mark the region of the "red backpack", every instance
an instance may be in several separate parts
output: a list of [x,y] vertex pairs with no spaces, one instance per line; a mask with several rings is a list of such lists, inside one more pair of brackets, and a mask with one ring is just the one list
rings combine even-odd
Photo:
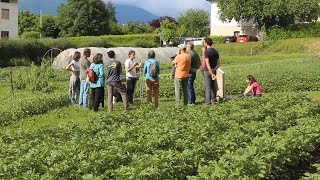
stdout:
[[87,77],[88,75],[89,82],[95,82],[97,80],[96,76],[97,76],[95,72],[94,73],[93,69],[90,69],[88,72]]

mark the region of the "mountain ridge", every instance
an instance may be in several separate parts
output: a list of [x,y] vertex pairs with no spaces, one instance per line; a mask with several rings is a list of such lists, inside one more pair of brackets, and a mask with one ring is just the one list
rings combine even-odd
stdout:
[[[114,2],[113,6],[114,5],[116,13],[116,18],[118,22],[118,23],[123,24],[123,23],[135,21],[142,22],[146,23],[153,19],[155,19],[160,18],[150,12],[138,7],[130,5],[120,4],[115,4]],[[66,2],[66,0],[48,0],[44,1],[34,0],[20,0],[18,3],[19,7],[19,11],[27,10],[27,9],[33,14],[39,14],[41,9],[43,15],[44,14],[50,14],[56,16],[57,14],[57,9],[60,4]]]

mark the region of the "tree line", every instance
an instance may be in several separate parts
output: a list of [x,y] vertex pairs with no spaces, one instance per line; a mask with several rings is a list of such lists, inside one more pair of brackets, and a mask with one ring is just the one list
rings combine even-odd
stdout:
[[65,37],[91,36],[110,35],[137,34],[152,33],[160,35],[163,41],[173,41],[177,40],[177,37],[203,37],[209,35],[210,25],[210,19],[209,15],[206,11],[198,9],[190,9],[176,18],[166,16],[151,20],[147,23],[139,22],[128,22],[124,24],[119,24],[116,19],[116,9],[112,2],[110,1],[106,3],[101,0],[67,0],[66,4],[62,4],[57,8],[58,15],[56,16],[46,14],[42,16],[42,23],[40,28],[40,15],[36,14],[31,14],[28,9],[19,13],[19,33],[22,38],[38,38],[41,32],[42,37],[54,38]]

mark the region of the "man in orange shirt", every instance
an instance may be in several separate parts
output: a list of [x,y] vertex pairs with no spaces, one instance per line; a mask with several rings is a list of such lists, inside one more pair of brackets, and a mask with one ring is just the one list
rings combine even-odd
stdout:
[[190,55],[186,53],[186,46],[185,44],[181,44],[177,47],[180,49],[180,54],[177,55],[172,63],[172,64],[176,66],[175,77],[175,90],[176,104],[179,105],[181,100],[182,93],[183,93],[184,99],[184,105],[186,106],[188,103],[188,91],[187,86],[188,88],[189,73],[191,66],[191,59]]

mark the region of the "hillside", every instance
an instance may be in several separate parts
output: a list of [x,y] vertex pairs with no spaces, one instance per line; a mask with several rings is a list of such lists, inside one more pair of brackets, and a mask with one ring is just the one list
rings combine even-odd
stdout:
[[[155,19],[159,17],[143,9],[134,6],[128,5],[118,4],[114,4],[114,5],[116,9],[116,17],[117,21],[121,24],[127,22],[132,21],[147,22],[153,19]],[[39,14],[40,10],[42,10],[43,14],[46,14],[57,15],[57,9],[60,4],[66,2],[66,0],[48,0],[44,1],[32,0],[20,0],[19,3],[19,10],[22,11],[28,9],[31,13],[38,14]]]

